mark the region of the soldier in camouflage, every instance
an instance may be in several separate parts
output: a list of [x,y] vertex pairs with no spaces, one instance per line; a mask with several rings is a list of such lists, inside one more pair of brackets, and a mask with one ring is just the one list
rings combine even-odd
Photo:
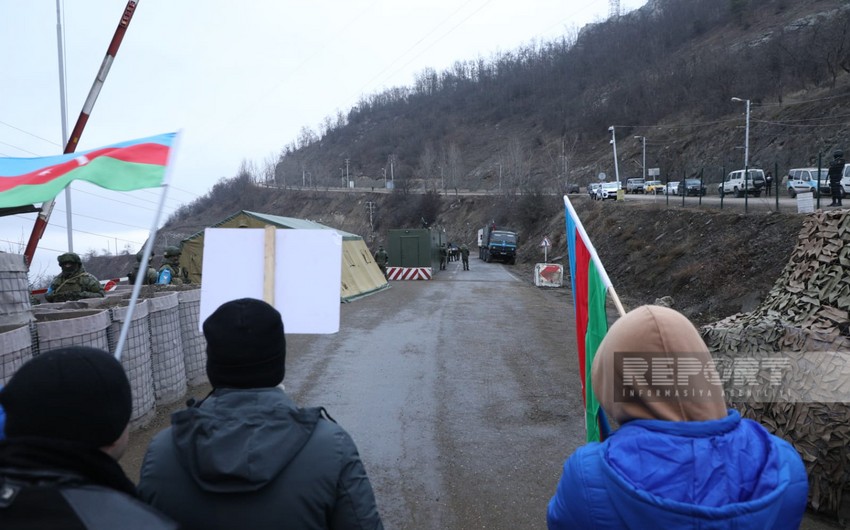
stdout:
[[85,298],[104,298],[104,290],[97,278],[84,270],[80,257],[75,253],[70,252],[59,255],[58,260],[62,273],[53,279],[44,298],[49,302],[61,302],[77,300]]
[[188,271],[179,264],[181,253],[181,248],[174,246],[167,246],[164,251],[164,263],[160,268],[158,272],[158,277],[157,284],[166,284],[177,285],[190,284],[191,280],[189,278]]
[[[157,283],[158,275],[156,269],[151,266],[149,261],[146,273],[142,280],[142,285],[151,285]],[[139,273],[143,254],[141,251],[136,254],[136,263],[131,271],[127,275],[130,284],[135,284],[136,277]],[[150,258],[151,261],[155,255],[152,251]]]

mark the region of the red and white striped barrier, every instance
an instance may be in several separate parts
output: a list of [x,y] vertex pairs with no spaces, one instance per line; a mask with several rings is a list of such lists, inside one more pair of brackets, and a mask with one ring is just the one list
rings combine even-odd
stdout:
[[398,280],[430,280],[432,276],[432,269],[429,267],[387,267],[387,276],[389,280],[397,281]]

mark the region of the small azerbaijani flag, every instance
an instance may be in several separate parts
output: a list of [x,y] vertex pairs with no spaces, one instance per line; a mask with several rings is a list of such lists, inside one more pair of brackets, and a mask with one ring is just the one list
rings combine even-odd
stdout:
[[600,441],[600,425],[603,431],[607,431],[607,421],[592,388],[591,377],[591,367],[598,347],[607,332],[606,295],[608,290],[612,285],[587,234],[568,197],[564,195],[567,239],[569,253],[570,273],[576,319],[576,329],[579,370],[581,379],[582,395],[584,400],[587,441]]
[[0,208],[14,207],[50,201],[74,180],[86,181],[113,191],[127,191],[161,186],[165,179],[167,162],[177,133],[168,133],[124,142],[80,153],[71,153],[55,156],[31,158],[0,158]]

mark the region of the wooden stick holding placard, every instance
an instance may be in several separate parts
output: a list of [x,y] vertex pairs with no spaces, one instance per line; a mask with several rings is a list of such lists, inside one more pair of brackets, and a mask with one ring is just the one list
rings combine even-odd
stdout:
[[263,300],[274,307],[275,270],[275,244],[276,230],[274,226],[266,224],[264,236],[264,273],[263,296]]

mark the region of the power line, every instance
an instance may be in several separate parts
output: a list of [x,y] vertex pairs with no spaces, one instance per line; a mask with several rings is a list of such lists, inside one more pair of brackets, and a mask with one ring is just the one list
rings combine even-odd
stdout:
[[61,148],[61,145],[53,141],[49,140],[20,128],[5,122],[1,121],[0,120],[0,124],[4,125],[8,127],[16,130],[37,139],[41,140],[50,144]]
[[33,152],[9,143],[0,141],[0,144],[2,144],[24,152],[27,153],[31,154],[35,156],[41,156],[36,153]]

